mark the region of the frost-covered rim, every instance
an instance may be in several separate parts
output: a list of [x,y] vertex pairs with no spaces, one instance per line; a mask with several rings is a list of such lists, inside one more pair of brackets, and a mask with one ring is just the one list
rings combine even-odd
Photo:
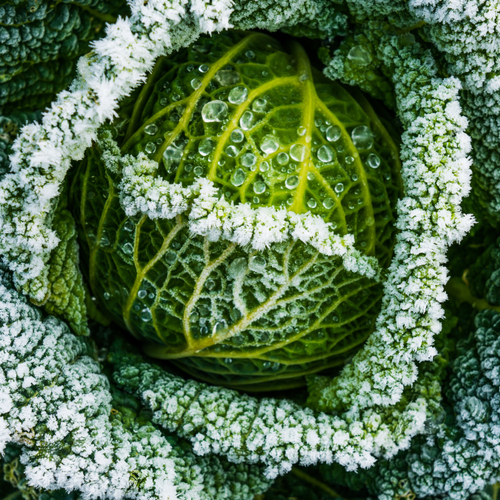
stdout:
[[[469,229],[472,220],[460,212],[460,201],[469,191],[469,142],[465,134],[466,120],[461,116],[458,101],[459,81],[453,78],[414,82],[406,80],[405,60],[400,60],[394,77],[401,118],[406,128],[401,154],[406,197],[398,203],[398,235],[394,258],[389,270],[382,311],[378,319],[376,330],[354,360],[330,386],[323,388],[318,407],[326,410],[354,406],[359,409],[393,404],[399,400],[404,387],[414,382],[417,374],[415,361],[431,359],[435,352],[432,346],[432,336],[439,331],[446,272],[444,266],[446,249]],[[97,137],[97,130],[105,121],[114,117],[119,100],[140,84],[158,56],[189,44],[201,34],[230,28],[231,1],[209,3],[199,2],[192,5],[151,0],[145,5],[142,0],[131,2],[132,16],[107,27],[107,36],[93,44],[94,52],[79,61],[79,75],[68,91],[64,91],[43,117],[42,123],[26,125],[15,143],[10,172],[0,184],[0,220],[3,231],[0,248],[19,285],[43,275],[50,253],[58,244],[57,236],[49,226],[50,217],[71,161],[81,159],[85,150]],[[411,98],[404,97],[408,87],[412,94],[426,94],[433,107],[427,110],[431,118],[411,115]],[[428,203],[428,190],[439,187],[438,202]],[[178,35],[176,46],[171,43],[170,30],[174,25]],[[442,134],[436,126],[436,121],[444,125]]]

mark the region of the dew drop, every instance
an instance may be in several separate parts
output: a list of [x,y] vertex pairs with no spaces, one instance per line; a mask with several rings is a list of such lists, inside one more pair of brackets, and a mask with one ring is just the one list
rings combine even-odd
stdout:
[[260,201],[259,197],[258,196],[254,196],[252,200],[254,204],[258,204]]
[[256,156],[252,153],[249,152],[242,155],[241,160],[241,164],[245,167],[249,168],[254,166],[255,165],[257,160]]
[[355,207],[354,203],[350,202],[348,204],[348,208],[349,210],[353,210]]
[[307,202],[307,206],[312,209],[316,208],[317,207],[317,203],[315,199],[314,198],[310,198]]
[[356,182],[358,179],[359,178],[357,174],[353,174],[351,177],[351,180],[354,182]]
[[155,153],[156,149],[156,145],[152,142],[148,142],[145,147],[144,149],[147,154],[151,154]]
[[254,125],[255,123],[255,118],[254,114],[250,111],[245,111],[241,117],[240,119],[240,123],[239,123],[241,128],[246,131],[250,130]]
[[263,272],[266,267],[267,263],[265,258],[261,255],[256,255],[250,258],[249,267],[252,271],[259,272]]
[[237,187],[241,186],[245,181],[246,177],[246,175],[244,171],[240,168],[238,168],[233,174],[231,178],[231,184]]
[[125,243],[122,248],[123,252],[128,255],[132,255],[134,250],[134,249],[131,243]]
[[232,70],[219,70],[215,76],[215,80],[222,86],[229,86],[237,84],[240,80],[240,76],[236,71]]
[[245,56],[249,59],[254,59],[255,57],[255,53],[253,51],[249,50],[245,52]]
[[227,147],[225,151],[227,155],[231,157],[235,157],[239,154],[239,150],[233,145],[231,145]]
[[168,105],[168,102],[169,104],[168,98],[164,97],[160,99],[160,105],[164,107]]
[[298,162],[302,162],[305,158],[306,152],[306,147],[302,144],[295,144],[291,146],[290,151],[290,155],[292,159]]
[[347,58],[355,64],[362,67],[369,65],[371,61],[371,57],[369,53],[361,46],[355,46],[350,49]]
[[344,184],[340,182],[336,184],[334,189],[337,194],[339,194],[343,192],[344,190]]
[[103,296],[105,300],[109,300],[111,297],[111,296],[109,292],[105,292],[104,291]]
[[371,148],[373,144],[373,135],[369,127],[365,126],[366,125],[362,125],[354,128],[351,133],[352,140],[355,147],[362,150]]
[[147,291],[144,289],[140,289],[137,294],[137,295],[140,299],[144,299],[147,295]]
[[240,257],[233,260],[228,269],[228,273],[231,278],[235,279],[244,274],[247,268],[247,259],[243,257]]
[[154,135],[157,133],[158,129],[157,125],[153,123],[148,125],[144,128],[144,132],[149,135]]
[[194,310],[193,311],[190,316],[190,321],[193,323],[197,323],[199,320],[199,315],[198,311]]
[[196,166],[193,171],[193,172],[195,175],[196,176],[201,176],[204,172],[204,170],[202,166]]
[[267,155],[274,153],[277,149],[278,149],[279,145],[275,137],[270,135],[266,135],[263,139],[260,146],[261,150]]
[[283,166],[288,164],[289,160],[289,157],[287,153],[283,152],[282,152],[278,154],[276,160],[278,163],[278,164]]
[[151,320],[152,319],[152,315],[150,309],[148,308],[143,308],[140,315],[142,321],[147,322]]
[[199,78],[193,78],[190,83],[192,88],[195,90],[199,89],[200,88],[202,84],[202,80]]
[[189,172],[193,169],[193,165],[191,164],[185,164],[184,169],[187,172]]
[[207,64],[203,64],[199,66],[198,69],[201,73],[207,73],[209,70],[209,66]]
[[302,137],[303,136],[306,134],[307,130],[304,126],[299,126],[297,130],[297,134]]
[[176,260],[177,256],[176,252],[170,250],[165,253],[165,259],[166,263],[170,265],[174,263]]
[[266,188],[266,184],[262,181],[258,181],[254,183],[253,188],[255,194],[261,194],[265,192]]
[[233,88],[229,93],[228,98],[228,99],[230,103],[238,105],[241,104],[247,99],[248,95],[248,91],[246,87],[241,86]]
[[214,289],[216,284],[214,280],[213,279],[209,279],[205,282],[205,286],[209,291]]
[[333,208],[334,204],[334,200],[331,198],[327,198],[323,201],[323,205],[325,209],[329,209]]
[[310,172],[308,172],[307,177],[308,180],[311,181],[315,180],[315,177],[314,173]]
[[224,361],[225,364],[230,364],[234,361],[230,358],[225,358]]
[[332,161],[333,157],[333,153],[330,147],[324,145],[319,148],[319,149],[317,153],[317,156],[320,161],[324,163],[328,163]]
[[353,156],[349,156],[349,155],[345,157],[345,162],[347,165],[351,165],[355,160]]
[[217,163],[219,166],[224,166],[226,162],[225,161],[225,160],[221,158]]
[[127,220],[124,225],[123,228],[125,231],[130,232],[134,231],[135,226],[134,225],[132,221],[128,220]]
[[271,367],[271,362],[267,361],[265,361],[262,366],[263,366],[264,369],[267,369]]
[[271,365],[271,370],[276,372],[277,371],[280,369],[280,363],[276,362]]
[[267,172],[269,169],[269,163],[266,161],[262,161],[262,163],[260,165],[260,171],[263,172]]
[[218,100],[214,100],[205,104],[202,109],[202,118],[204,122],[222,122],[226,117],[228,113],[228,105],[223,101]]
[[299,177],[297,176],[290,176],[292,177],[288,177],[285,182],[285,186],[289,189],[293,189],[297,187],[299,184]]
[[253,111],[258,112],[264,112],[267,104],[267,100],[263,98],[258,98],[253,102],[252,107]]
[[381,160],[379,156],[373,153],[370,153],[368,156],[366,161],[368,165],[369,166],[374,169],[376,169],[380,166],[381,162]]
[[232,131],[230,137],[232,141],[236,143],[240,143],[244,140],[244,136],[243,132],[240,129],[236,129]]
[[210,154],[215,146],[215,142],[211,139],[209,138],[205,138],[200,141],[200,142],[198,146],[198,151],[202,156],[206,156]]

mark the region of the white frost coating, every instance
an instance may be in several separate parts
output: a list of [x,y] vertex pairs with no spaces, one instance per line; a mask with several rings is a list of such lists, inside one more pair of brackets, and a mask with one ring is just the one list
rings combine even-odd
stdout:
[[[144,80],[146,73],[152,69],[155,59],[160,55],[188,44],[202,33],[228,28],[231,11],[231,0],[214,0],[210,2],[195,2],[191,7],[186,0],[132,0],[130,4],[132,15],[129,19],[121,19],[106,28],[107,36],[93,43],[94,52],[81,58],[78,64],[79,75],[72,84],[70,91],[61,92],[49,110],[44,113],[41,124],[32,124],[24,127],[14,144],[11,159],[11,172],[0,181],[0,251],[4,261],[14,273],[16,282],[20,285],[38,277],[42,282],[32,297],[36,302],[43,302],[48,292],[46,262],[59,240],[50,226],[51,217],[64,179],[72,161],[80,159],[96,137],[97,128],[108,119],[113,119],[119,101]],[[176,37],[170,37],[174,28]]]
[[120,203],[127,216],[145,214],[151,219],[170,219],[189,211],[189,230],[196,235],[206,236],[211,242],[223,239],[256,250],[264,250],[273,244],[293,239],[309,244],[324,255],[341,257],[347,270],[372,278],[380,279],[381,272],[376,258],[365,256],[354,248],[354,237],[350,235],[340,236],[332,231],[329,224],[320,217],[309,213],[301,214],[273,207],[259,207],[254,209],[247,203],[235,205],[226,201],[212,181],[203,178],[186,187],[179,184],[175,184],[155,175],[159,165],[141,152],[136,158],[130,155],[121,156],[117,144],[108,135],[100,141],[103,150],[102,159],[111,171],[122,173],[122,178],[118,186]]
[[465,134],[467,119],[462,116],[458,96],[461,84],[457,78],[435,79],[436,68],[430,56],[416,44],[400,48],[396,37],[387,36],[380,41],[378,49],[384,64],[392,70],[399,116],[405,128],[402,138],[401,155],[405,197],[398,202],[397,240],[384,291],[381,313],[377,319],[376,328],[363,347],[340,375],[320,391],[318,408],[327,411],[358,405],[361,409],[379,405],[392,405],[400,400],[405,387],[415,382],[417,375],[417,362],[431,360],[436,352],[433,346],[433,337],[440,332],[444,312],[440,304],[446,300],[444,286],[447,282],[446,253],[451,244],[461,239],[470,229],[474,221],[472,216],[461,214],[460,202],[470,192],[470,138]]

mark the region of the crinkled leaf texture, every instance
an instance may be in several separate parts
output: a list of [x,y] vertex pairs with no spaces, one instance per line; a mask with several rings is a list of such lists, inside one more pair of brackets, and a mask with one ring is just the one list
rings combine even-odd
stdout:
[[[325,256],[309,244],[291,240],[272,244],[259,252],[212,235],[200,236],[191,233],[186,215],[155,215],[150,208],[142,217],[138,208],[147,205],[140,197],[133,198],[121,192],[121,175],[106,168],[98,148],[89,152],[73,183],[73,206],[80,208],[78,215],[91,289],[115,320],[149,343],[146,351],[154,357],[174,359],[184,370],[209,381],[247,388],[290,387],[304,384],[304,375],[342,365],[371,332],[380,307],[381,283],[346,269],[340,257]],[[290,49],[263,33],[229,32],[199,39],[197,43],[159,62],[137,98],[130,119],[124,112],[117,123],[126,127],[122,153],[145,154],[160,164],[157,176],[188,186],[203,176],[212,181],[226,200],[251,207],[283,207],[298,214],[308,212],[324,219],[339,235],[354,234],[356,247],[367,255],[375,255],[383,266],[388,266],[392,254],[394,211],[400,188],[398,153],[394,141],[362,94],[350,93],[312,68],[302,47],[290,40]],[[152,199],[162,191],[151,183],[147,195]],[[261,224],[272,227],[272,217]]]

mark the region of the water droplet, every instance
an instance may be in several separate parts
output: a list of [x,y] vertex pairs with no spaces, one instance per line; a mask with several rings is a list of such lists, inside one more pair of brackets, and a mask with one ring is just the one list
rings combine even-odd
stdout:
[[127,220],[124,225],[123,228],[125,231],[131,232],[134,231],[135,226],[132,221],[128,220]]
[[328,163],[332,161],[333,157],[333,153],[330,147],[324,145],[319,148],[319,149],[317,153],[317,156],[320,161],[324,163]]
[[267,102],[267,100],[263,98],[258,98],[253,102],[252,107],[253,111],[258,112],[264,112],[266,108]]
[[369,127],[362,125],[363,126],[358,126],[353,129],[351,133],[351,136],[355,147],[362,150],[371,148],[373,144],[373,135]]
[[262,181],[258,181],[254,183],[253,188],[255,194],[263,194],[266,189],[266,184]]
[[250,111],[245,111],[241,117],[240,119],[240,123],[239,123],[241,128],[246,131],[250,130],[254,125],[255,123],[255,118],[254,114]]
[[355,207],[354,203],[350,202],[348,204],[348,208],[349,210],[353,210]]
[[190,315],[190,321],[193,323],[197,323],[199,320],[199,315],[198,311],[195,310],[194,309]]
[[210,69],[208,65],[207,64],[203,64],[199,66],[198,69],[201,73],[207,73],[209,70]]
[[204,170],[202,166],[196,166],[193,171],[193,173],[197,176],[201,176],[204,172]]
[[170,172],[173,165],[179,163],[182,158],[183,152],[183,148],[176,147],[175,145],[169,145],[164,152],[163,157],[165,165],[167,171]]
[[314,198],[310,198],[307,202],[308,207],[312,209],[316,208],[317,204],[316,200]]
[[148,125],[144,128],[144,132],[149,135],[154,135],[157,133],[158,129],[157,125],[153,123]]
[[255,165],[257,160],[256,156],[252,153],[249,152],[242,155],[241,160],[241,164],[245,167],[249,168]]
[[240,129],[236,129],[232,131],[230,137],[232,141],[236,143],[240,143],[244,140],[244,136],[243,132]]
[[165,259],[166,263],[170,265],[174,263],[176,260],[177,256],[176,252],[175,252],[171,250],[167,251],[165,255]]
[[128,255],[132,255],[134,250],[134,248],[131,243],[125,243],[122,248],[123,252]]
[[343,192],[344,190],[344,184],[340,182],[336,184],[334,189],[337,194],[339,194]]
[[223,101],[218,100],[214,100],[205,104],[202,109],[202,118],[204,122],[222,122],[226,117],[228,113],[228,105]]
[[216,284],[214,280],[212,279],[208,279],[205,283],[205,287],[209,290],[215,289],[214,288]]
[[191,87],[195,90],[199,89],[201,87],[202,83],[202,79],[198,78],[193,78],[190,83],[191,83]]
[[300,136],[304,136],[306,134],[307,130],[304,126],[299,126],[297,130],[297,134]]
[[355,161],[354,157],[348,155],[348,156],[345,157],[345,162],[347,165],[351,165]]
[[315,176],[313,172],[308,172],[307,177],[308,180],[311,181],[315,180]]
[[304,160],[306,153],[306,147],[302,144],[294,144],[290,149],[290,156],[291,156],[293,160],[300,162]]
[[374,169],[376,169],[380,166],[381,162],[381,160],[379,156],[373,153],[370,153],[368,156],[366,161],[369,166]]
[[385,181],[389,181],[391,178],[391,177],[390,173],[385,173],[384,175],[384,179]]
[[351,180],[354,182],[356,182],[358,179],[359,178],[357,174],[353,174],[351,177]]
[[264,369],[267,369],[271,367],[271,362],[267,361],[265,361],[262,366],[263,366]]
[[231,157],[235,157],[239,154],[239,150],[233,145],[231,145],[227,147],[225,151],[227,155]]
[[262,161],[262,163],[260,165],[260,171],[263,172],[267,172],[269,169],[269,163],[266,161]]
[[325,209],[329,209],[333,208],[334,204],[335,204],[333,199],[331,198],[327,198],[323,201],[323,205]]
[[279,144],[274,136],[268,135],[266,135],[263,139],[260,146],[261,150],[267,155],[274,153],[278,148]]
[[249,50],[245,52],[245,56],[249,59],[254,59],[255,57],[255,53],[253,51]]
[[243,257],[240,257],[233,260],[228,269],[228,273],[231,278],[235,279],[244,274],[247,268],[247,259]]
[[320,127],[323,123],[323,121],[321,117],[316,117],[314,121],[316,127]]
[[369,65],[371,61],[371,57],[364,47],[360,46],[355,46],[350,49],[347,57],[355,64],[362,67]]
[[240,76],[236,71],[232,70],[219,70],[215,76],[215,80],[222,86],[229,86],[234,85],[240,81]]
[[332,321],[336,323],[336,322],[340,321],[339,320],[338,316],[334,315],[336,316],[332,316]]
[[289,157],[287,153],[282,152],[278,154],[276,159],[279,165],[287,165],[289,161]]
[[172,97],[172,100],[175,101],[179,101],[181,98],[182,97],[178,94],[174,94]]
[[242,185],[245,182],[246,176],[245,172],[240,168],[238,168],[233,174],[231,178],[231,182],[234,186],[238,187]]
[[269,76],[269,72],[266,70],[265,70],[261,72],[262,76],[266,77]]
[[256,255],[250,258],[249,267],[252,271],[259,272],[263,272],[266,267],[267,263],[265,258],[261,255]]
[[168,105],[168,102],[169,104],[168,98],[164,97],[160,99],[160,105],[164,107]]
[[150,309],[148,308],[143,308],[140,315],[142,321],[147,322],[151,320],[152,319],[152,315]]
[[137,294],[137,295],[140,299],[144,299],[147,295],[147,291],[144,289],[140,289]]
[[277,371],[280,369],[280,363],[276,362],[271,365],[271,370],[276,372]]
[[190,64],[186,67],[186,71],[188,72],[192,72],[194,70],[194,66],[191,64]]
[[292,189],[296,188],[299,184],[299,177],[297,176],[291,176],[286,179],[285,184],[288,189]]
[[234,88],[230,91],[228,96],[228,100],[230,103],[238,105],[241,104],[247,99],[248,95],[248,91],[246,87],[240,86],[241,87],[236,87]]
[[220,166],[224,166],[226,162],[225,161],[222,157],[217,163]]
[[209,331],[207,326],[204,325],[200,327],[200,334],[203,336],[207,335]]
[[193,165],[191,164],[185,164],[184,169],[187,172],[189,172],[193,169]]
[[155,153],[156,149],[156,145],[152,142],[148,142],[145,147],[144,149],[147,154],[151,154]]
[[230,364],[234,361],[230,358],[225,358],[224,361],[225,364]]
[[366,218],[366,224],[369,228],[370,227],[375,223],[375,219],[371,216],[370,216]]
[[210,154],[215,146],[215,142],[211,139],[209,138],[205,138],[200,141],[200,142],[198,146],[198,151],[202,156],[206,156]]
[[254,204],[258,204],[260,201],[259,197],[258,196],[254,196],[252,200]]

